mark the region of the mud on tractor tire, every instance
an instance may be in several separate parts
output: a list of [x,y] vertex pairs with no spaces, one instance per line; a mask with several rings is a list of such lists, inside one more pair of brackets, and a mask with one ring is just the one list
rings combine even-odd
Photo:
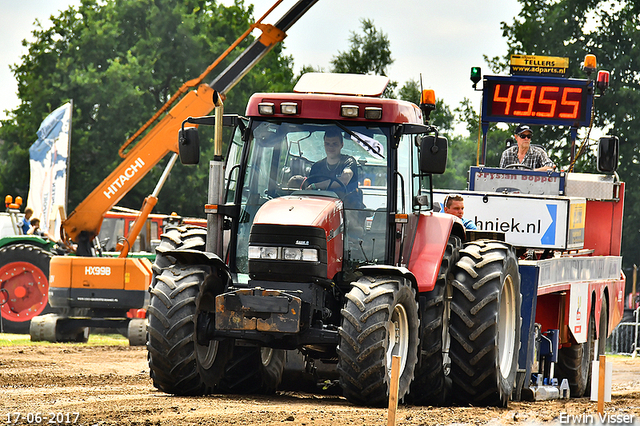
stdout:
[[201,228],[185,226],[172,229],[162,236],[162,242],[158,248],[152,283],[150,287],[150,301],[148,311],[148,339],[147,343],[150,373],[154,386],[165,392],[178,395],[203,395],[211,392],[220,379],[233,348],[233,340],[211,341],[207,346],[198,344],[196,333],[198,315],[203,308],[212,309],[211,299],[203,300],[201,289],[212,272],[211,267],[204,265],[181,265],[173,257],[163,254],[170,250],[193,249],[204,250],[206,231]]
[[520,278],[516,257],[512,246],[501,242],[480,240],[466,244],[460,252],[460,259],[456,265],[451,304],[450,333],[450,345],[452,392],[454,403],[483,406],[506,406],[514,388],[520,342],[521,312]]
[[407,398],[408,402],[418,405],[444,405],[448,403],[451,385],[449,377],[450,361],[448,354],[449,346],[449,303],[446,299],[446,294],[453,280],[453,270],[459,258],[459,251],[463,244],[458,236],[451,236],[449,240],[443,257],[434,289],[419,296],[420,322],[420,352],[414,380],[411,386],[411,390]]
[[352,403],[371,406],[383,406],[388,403],[392,356],[397,355],[401,357],[398,397],[402,400],[407,393],[414,376],[414,369],[417,362],[419,319],[415,291],[408,280],[401,277],[389,276],[364,276],[352,284],[352,288],[346,296],[346,302],[342,311],[342,323],[339,329],[338,368],[343,395]]
[[2,331],[9,333],[28,334],[30,326],[31,319],[39,315],[53,311],[48,304],[49,276],[49,267],[52,253],[36,245],[20,243],[3,247],[0,251],[0,307],[2,326]]

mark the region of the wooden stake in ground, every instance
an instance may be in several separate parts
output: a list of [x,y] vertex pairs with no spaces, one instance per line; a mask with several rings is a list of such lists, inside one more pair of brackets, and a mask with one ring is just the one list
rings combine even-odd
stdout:
[[396,426],[396,414],[398,403],[399,374],[401,357],[396,355],[392,357],[391,375],[390,390],[389,395],[388,418],[387,426]]
[[604,410],[605,390],[605,378],[606,356],[601,354],[599,357],[599,371],[598,392],[598,396],[597,409],[599,414],[602,415]]

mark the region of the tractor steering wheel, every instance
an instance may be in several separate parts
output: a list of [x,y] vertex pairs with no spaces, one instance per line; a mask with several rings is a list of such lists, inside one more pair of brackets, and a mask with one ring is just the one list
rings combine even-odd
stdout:
[[533,168],[523,164],[510,164],[504,167],[507,169],[513,169],[515,168],[529,170],[533,170]]
[[[305,182],[305,185],[311,185],[311,184],[327,180],[331,181],[330,182],[325,190],[331,191],[337,189],[343,191],[346,195],[347,191],[347,188],[342,181],[334,177],[331,177],[319,175],[315,175],[313,176],[309,176]],[[340,188],[336,188],[332,189],[330,188],[333,181],[340,185]]]

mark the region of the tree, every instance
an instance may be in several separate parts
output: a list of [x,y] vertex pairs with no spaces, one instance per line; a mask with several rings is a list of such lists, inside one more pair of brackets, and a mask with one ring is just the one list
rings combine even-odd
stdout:
[[[69,207],[73,210],[122,160],[117,153],[119,147],[168,100],[183,83],[200,75],[253,21],[253,8],[237,0],[233,6],[225,7],[213,1],[189,0],[178,2],[166,0],[83,0],[80,6],[70,8],[52,19],[52,26],[46,29],[39,25],[33,30],[34,42],[24,42],[29,50],[12,69],[18,83],[18,93],[21,103],[0,128],[0,162],[3,172],[0,176],[0,188],[3,192],[26,197],[28,182],[28,149],[43,118],[51,111],[71,98],[74,102],[70,164]],[[203,206],[206,202],[208,167],[207,160],[195,168],[176,166],[162,192],[156,211],[166,213],[174,210],[183,215],[203,216]],[[291,57],[282,55],[282,46],[276,46],[228,95],[224,111],[242,113],[249,94],[258,91],[290,89],[293,77]],[[160,164],[124,198],[121,205],[138,209],[144,197],[151,192],[164,166]],[[252,40],[246,40],[239,47],[235,55],[223,62],[204,82],[209,82],[230,63],[234,56],[247,47]],[[203,158],[207,158],[212,148],[205,143],[203,147]]]
[[377,30],[374,25],[372,20],[366,19],[361,20],[363,36],[352,32],[349,40],[351,44],[349,50],[345,52],[339,52],[337,56],[332,59],[333,72],[383,75],[387,75],[387,67],[395,61],[391,58],[390,43],[386,34]]
[[640,193],[634,189],[640,185],[640,147],[637,136],[640,132],[639,112],[637,106],[640,102],[640,10],[640,1],[627,2],[594,0],[588,1],[571,0],[547,1],[519,0],[522,5],[520,17],[509,24],[503,22],[503,31],[509,43],[509,54],[516,53],[561,56],[570,58],[570,75],[579,75],[580,60],[588,53],[594,53],[598,59],[600,68],[611,71],[611,86],[606,95],[596,100],[595,127],[610,128],[610,134],[620,137],[620,165],[618,171],[621,180],[626,182],[625,213],[622,250],[626,267],[639,263],[640,259],[636,248],[640,243],[640,235],[637,224],[640,219]]

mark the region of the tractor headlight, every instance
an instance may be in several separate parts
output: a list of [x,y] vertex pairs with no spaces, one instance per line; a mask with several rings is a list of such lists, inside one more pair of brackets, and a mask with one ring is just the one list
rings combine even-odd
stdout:
[[248,255],[249,259],[257,259],[270,260],[274,260],[278,258],[278,248],[276,247],[253,246],[249,246]]
[[310,262],[318,262],[318,253],[317,249],[307,248],[293,248],[285,247],[283,250],[283,259],[286,260],[309,261]]
[[248,259],[271,260],[299,261],[312,262],[318,262],[318,250],[314,248],[281,247],[283,248],[263,246],[249,246],[248,251]]

